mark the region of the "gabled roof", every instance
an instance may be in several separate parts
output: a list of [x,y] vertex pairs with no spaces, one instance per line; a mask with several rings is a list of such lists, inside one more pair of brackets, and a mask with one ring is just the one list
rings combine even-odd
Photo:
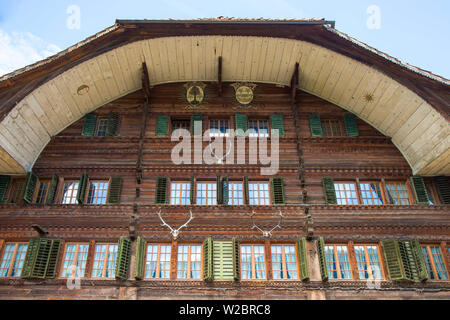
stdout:
[[[213,56],[219,53],[201,45],[202,41],[226,41],[231,38],[244,46],[253,41],[268,43],[273,52],[279,52],[279,44],[298,55],[287,61],[281,50],[275,58],[268,58],[264,63],[273,63],[274,59],[281,59],[280,65],[287,67],[272,74],[253,74],[240,75],[229,73],[229,78],[224,81],[233,81],[240,77],[250,80],[287,85],[286,80],[291,75],[296,61],[300,62],[301,74],[300,88],[353,112],[393,139],[415,171],[429,174],[448,172],[450,167],[444,164],[449,159],[448,144],[448,124],[450,113],[450,81],[432,73],[404,63],[334,29],[334,22],[321,19],[294,20],[224,18],[224,17],[193,20],[117,20],[115,25],[49,58],[11,73],[0,78],[0,136],[5,129],[3,137],[6,142],[0,145],[11,157],[27,170],[31,168],[37,155],[42,149],[36,138],[36,149],[28,155],[21,151],[20,142],[6,137],[12,129],[7,126],[16,126],[14,118],[7,118],[14,109],[23,113],[39,88],[45,88],[47,84],[54,84],[67,74],[91,60],[102,59],[122,48],[136,49],[137,59],[131,68],[140,68],[139,61],[147,61],[146,51],[148,47],[158,48],[160,39],[167,39],[176,50],[181,50],[174,41],[186,44],[186,39],[198,39],[197,49],[199,53]],[[340,101],[324,94],[325,87],[337,84],[330,80],[319,91],[311,85],[323,71],[329,69],[343,78],[351,79],[352,72],[364,72],[360,86],[366,85],[353,93],[355,101]],[[379,94],[384,94],[381,90],[382,85],[388,87],[400,96],[397,100],[379,97],[377,107],[369,111],[357,95],[365,94],[364,90],[373,91],[377,88],[372,86],[375,80],[378,85]],[[435,133],[429,132],[429,151],[425,140],[418,146],[411,145],[414,127],[426,124],[434,124]],[[396,118],[404,125],[392,130],[392,124],[377,122],[373,115],[376,108],[390,117]],[[148,63],[153,84],[187,80],[181,77],[174,75],[163,75],[158,78],[151,68],[159,68]],[[61,124],[43,134],[44,147],[52,136],[64,129],[74,119],[68,119],[68,123]],[[242,63],[223,51],[225,67],[231,67],[231,63]],[[245,54],[255,62],[263,63],[264,58],[249,52]],[[213,73],[196,80],[215,81]],[[139,81],[131,77],[136,86],[129,89],[138,90]],[[48,106],[39,106],[42,110],[55,108],[50,102]],[[102,105],[93,105],[86,109],[95,109]],[[176,67],[180,67],[179,62],[171,61]],[[428,158],[424,160],[421,155],[424,151]],[[342,65],[335,66],[337,58]],[[213,58],[208,63],[215,63]]]

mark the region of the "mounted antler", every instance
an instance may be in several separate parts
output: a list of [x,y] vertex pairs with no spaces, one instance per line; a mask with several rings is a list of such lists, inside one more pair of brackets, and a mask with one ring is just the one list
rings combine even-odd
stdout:
[[163,226],[165,226],[169,228],[174,239],[175,240],[176,240],[178,236],[181,229],[187,227],[187,226],[193,219],[193,215],[191,210],[190,213],[190,217],[188,221],[183,225],[177,229],[176,230],[174,229],[164,221],[161,215],[161,209],[157,214],[162,222],[163,222]]
[[253,219],[253,216],[256,214],[254,210],[251,216],[251,219],[253,224],[253,228],[251,229],[256,229],[262,232],[264,237],[269,238],[272,236],[272,233],[275,229],[280,228],[281,230],[282,219],[283,221],[283,216],[281,210],[279,211],[280,219],[280,220],[278,224],[273,228],[269,231],[265,231],[261,229],[261,228],[257,226]]

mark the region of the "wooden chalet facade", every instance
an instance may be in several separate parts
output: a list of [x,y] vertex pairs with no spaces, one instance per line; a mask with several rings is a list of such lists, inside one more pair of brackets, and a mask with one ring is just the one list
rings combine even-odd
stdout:
[[[450,223],[449,80],[404,64],[335,30],[333,22],[318,20],[248,20],[214,19],[189,21],[117,21],[114,26],[53,57],[0,78],[0,299],[443,299],[450,299]],[[245,140],[245,163],[174,163],[171,152],[180,142],[171,140],[172,131],[183,128],[192,133],[195,124],[215,137],[236,129],[250,130]],[[266,138],[269,145],[275,141],[272,129],[278,129],[279,169],[275,175],[263,175],[260,169],[268,165],[249,161],[251,137]],[[248,103],[239,103],[238,90],[243,86],[251,96]],[[80,280],[77,288],[71,266],[75,264]],[[208,150],[209,141],[200,141],[201,150]]]

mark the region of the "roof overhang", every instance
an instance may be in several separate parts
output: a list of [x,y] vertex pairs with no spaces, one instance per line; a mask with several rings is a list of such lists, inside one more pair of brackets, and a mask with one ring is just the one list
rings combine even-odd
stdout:
[[[449,118],[450,84],[448,80],[412,66],[406,65],[335,30],[330,21],[239,21],[130,21],[118,20],[116,25],[50,58],[0,78],[0,174],[21,174],[32,169],[34,163],[51,138],[87,114],[110,102],[141,88],[142,63],[146,62],[152,85],[192,81],[217,82],[218,56],[223,58],[223,82],[248,81],[289,86],[296,62],[300,67],[299,88],[337,105],[355,114],[389,137],[402,153],[416,174],[427,176],[438,175],[450,175]],[[87,95],[78,95],[78,89],[84,85],[90,86]],[[368,94],[374,98],[370,101],[365,99]]]

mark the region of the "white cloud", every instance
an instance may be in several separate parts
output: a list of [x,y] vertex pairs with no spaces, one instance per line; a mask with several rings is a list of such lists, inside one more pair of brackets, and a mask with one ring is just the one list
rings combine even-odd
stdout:
[[36,36],[29,32],[14,32],[8,33],[1,29],[0,30],[0,76],[13,71],[34,63],[59,52],[61,49],[55,45],[48,42]]

